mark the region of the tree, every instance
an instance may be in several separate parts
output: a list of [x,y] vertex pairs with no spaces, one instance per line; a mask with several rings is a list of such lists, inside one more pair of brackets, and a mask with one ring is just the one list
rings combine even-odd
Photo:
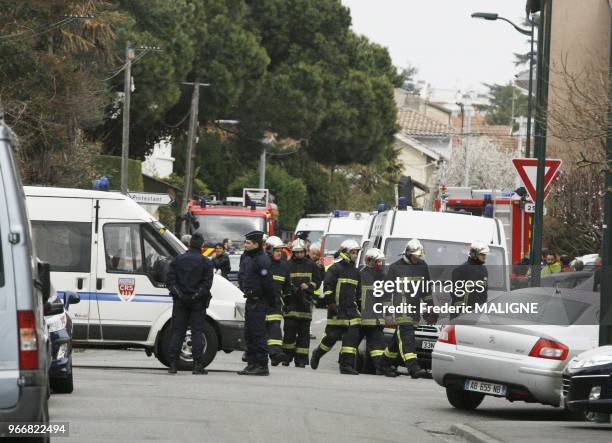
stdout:
[[[530,60],[533,60],[534,66],[535,66],[537,55],[537,45],[534,41],[533,52],[531,52],[531,37],[525,42],[530,46],[530,50],[525,53],[514,53],[515,60],[513,65],[517,66],[529,65]],[[534,39],[537,39],[537,24],[539,20],[539,14],[535,14],[531,19],[524,19],[521,25],[524,29],[531,29],[532,23],[536,23],[535,24],[536,29],[534,33]]]
[[[279,221],[280,226],[285,229],[292,230],[304,212],[304,208],[306,197],[306,188],[301,179],[292,177],[280,167],[275,165],[268,165],[266,168],[266,186],[275,197],[280,212]],[[258,172],[254,170],[234,180],[230,185],[228,191],[230,195],[242,195],[242,188],[253,187],[257,187],[258,181]]]
[[[485,189],[510,190],[515,189],[515,181],[516,173],[513,167],[512,160],[515,156],[515,152],[509,152],[502,149],[490,139],[486,137],[472,137],[470,142],[469,157],[469,186],[475,189]],[[465,154],[463,147],[455,146],[450,160],[441,164],[433,178],[436,184],[444,184],[448,186],[463,186],[464,176]]]
[[521,92],[521,90],[513,86],[511,82],[504,85],[496,84],[484,84],[489,90],[488,94],[490,101],[490,105],[483,105],[479,106],[480,109],[487,112],[486,117],[486,123],[490,125],[498,125],[515,126],[514,119],[519,116],[527,116],[528,101],[528,97]]

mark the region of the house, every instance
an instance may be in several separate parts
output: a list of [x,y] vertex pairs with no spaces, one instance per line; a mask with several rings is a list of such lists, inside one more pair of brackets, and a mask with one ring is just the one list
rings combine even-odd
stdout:
[[396,89],[395,98],[398,109],[398,125],[400,129],[395,136],[395,143],[399,150],[399,159],[403,166],[401,182],[405,182],[410,176],[415,192],[415,204],[421,207],[425,205],[434,184],[433,179],[439,162],[450,159],[452,148],[451,112],[443,107],[429,103],[418,96],[412,95],[400,89]]

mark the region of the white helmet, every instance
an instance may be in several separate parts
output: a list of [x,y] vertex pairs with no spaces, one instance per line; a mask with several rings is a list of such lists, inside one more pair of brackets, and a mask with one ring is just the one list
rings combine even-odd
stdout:
[[265,242],[267,246],[271,249],[282,248],[284,245],[283,241],[278,237],[276,236],[270,236]]
[[380,262],[380,266],[385,258],[384,253],[380,249],[376,248],[371,248],[366,251],[364,258],[364,261],[367,267],[376,267],[377,262]]
[[479,240],[474,240],[470,246],[470,250],[469,255],[474,258],[479,255],[483,254],[485,255],[489,254],[490,250],[490,249],[486,242]]
[[316,242],[312,244],[311,245],[309,249],[311,252],[315,252],[320,253],[321,251],[321,244],[320,242]]
[[406,245],[405,251],[404,252],[405,256],[413,255],[417,257],[422,257],[424,254],[424,248],[420,241],[417,239],[411,239]]
[[348,251],[361,249],[359,245],[355,240],[351,239],[346,239],[348,240],[343,241],[340,246],[340,251],[348,252]]
[[292,242],[291,251],[294,252],[305,252],[306,250],[306,244],[304,240],[300,239],[297,239]]

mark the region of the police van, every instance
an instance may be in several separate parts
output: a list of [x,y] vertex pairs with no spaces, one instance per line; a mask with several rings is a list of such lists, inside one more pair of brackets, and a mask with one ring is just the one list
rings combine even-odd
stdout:
[[321,215],[313,214],[300,219],[297,224],[294,233],[294,239],[297,238],[308,239],[312,244],[320,241],[329,222],[329,217],[326,215]]
[[[61,295],[68,291],[78,292],[81,302],[71,307],[74,343],[83,345],[144,348],[149,356],[153,354],[165,365],[169,365],[170,320],[172,313],[172,299],[165,285],[166,266],[173,257],[184,252],[186,248],[177,238],[137,203],[121,193],[48,187],[25,187],[27,206],[31,222],[33,238],[40,258],[50,264],[52,285]],[[240,290],[221,276],[215,275],[212,288],[212,300],[206,314],[204,364],[210,364],[219,350],[229,351],[243,348],[243,312],[244,300]],[[181,352],[179,367],[185,370],[193,365],[189,331]]]
[[[409,240],[417,237],[423,245],[425,253],[424,259],[429,266],[432,279],[449,280],[453,269],[467,260],[470,244],[477,239],[489,244],[490,251],[486,263],[489,274],[488,280],[489,294],[510,289],[510,283],[507,262],[507,253],[506,240],[502,223],[498,219],[472,216],[458,213],[434,212],[415,210],[408,206],[401,209],[397,208],[380,212],[373,218],[369,238],[363,242],[363,251],[373,247],[378,248],[384,252],[386,268],[400,258]],[[431,325],[421,324],[416,331],[417,356],[422,367],[430,369],[431,364],[431,353],[441,329],[440,325]],[[450,295],[433,293],[436,304],[446,303],[450,301]],[[363,253],[361,253],[359,265],[363,265]],[[393,331],[386,329],[384,334],[389,335]]]

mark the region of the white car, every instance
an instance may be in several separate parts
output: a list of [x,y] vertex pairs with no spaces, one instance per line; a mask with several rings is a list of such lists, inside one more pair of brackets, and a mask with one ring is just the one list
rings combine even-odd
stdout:
[[439,337],[432,354],[432,374],[437,383],[446,388],[447,397],[452,406],[461,409],[476,409],[487,395],[507,398],[510,402],[518,400],[560,406],[562,395],[562,372],[573,356],[597,346],[599,305],[598,294],[591,291],[547,288],[527,288],[506,293],[494,299],[494,303],[519,302],[538,303],[539,314],[529,315],[522,313],[499,316],[459,317],[454,324],[445,326]]

